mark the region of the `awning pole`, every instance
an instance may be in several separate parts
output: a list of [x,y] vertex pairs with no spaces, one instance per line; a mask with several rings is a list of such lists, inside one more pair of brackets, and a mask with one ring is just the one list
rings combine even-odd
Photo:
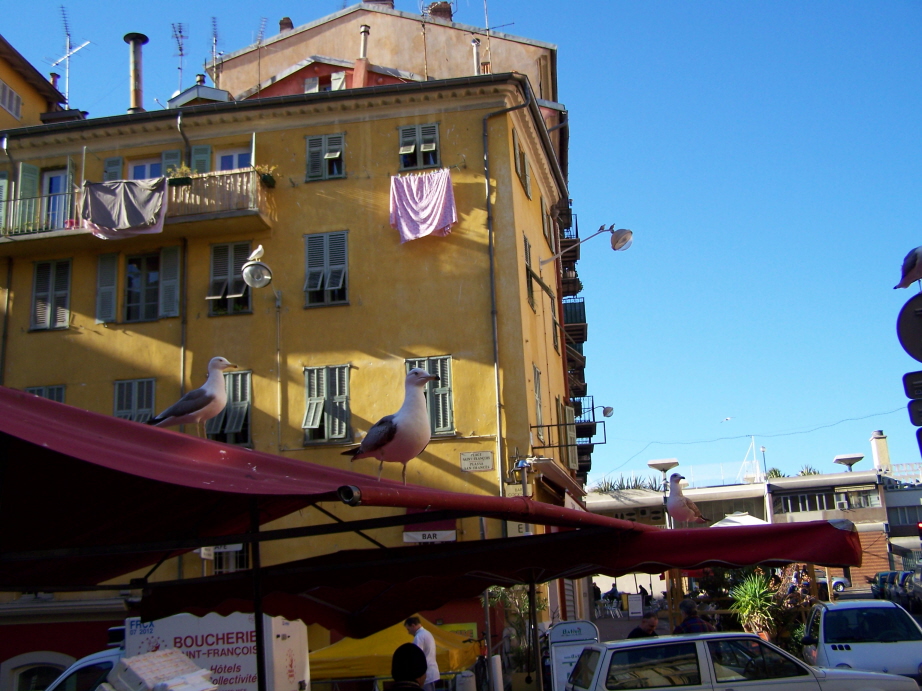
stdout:
[[[492,655],[492,640],[490,598],[490,592],[488,587],[484,592],[483,596],[484,610],[484,635],[486,644],[485,647],[485,664],[484,666],[488,684],[487,688],[491,691],[495,689],[493,676]],[[483,516],[479,518],[480,530],[480,540],[486,540],[486,520]]]
[[[254,612],[256,661],[257,669],[257,691],[267,691],[266,674],[266,659],[261,585],[260,542],[256,541],[251,545],[252,555],[253,607]],[[258,504],[258,498],[254,496],[250,500],[250,528],[252,532],[258,533],[260,528]]]
[[536,584],[533,579],[529,585],[529,590],[528,594],[529,602],[529,616],[531,628],[532,649],[531,662],[533,666],[537,691],[543,691],[543,670],[541,664],[541,656],[539,648],[539,639],[537,623],[536,590]]

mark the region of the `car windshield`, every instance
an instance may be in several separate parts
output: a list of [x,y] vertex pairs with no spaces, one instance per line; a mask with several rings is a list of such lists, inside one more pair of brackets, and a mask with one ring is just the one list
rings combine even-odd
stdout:
[[823,636],[825,644],[915,641],[922,640],[922,632],[906,612],[900,608],[857,608],[826,612],[823,622]]

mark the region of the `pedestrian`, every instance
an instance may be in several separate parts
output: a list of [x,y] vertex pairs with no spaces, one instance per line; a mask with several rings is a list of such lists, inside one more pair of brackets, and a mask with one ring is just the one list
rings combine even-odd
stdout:
[[640,624],[631,631],[627,637],[629,639],[651,637],[657,637],[655,630],[658,623],[658,613],[654,610],[646,610],[643,614]]
[[434,691],[436,682],[440,679],[440,674],[437,663],[435,642],[432,634],[422,627],[419,617],[411,616],[405,620],[404,625],[409,633],[414,637],[413,643],[423,651],[427,664],[427,670],[423,687],[425,691]]
[[593,602],[599,602],[602,598],[602,593],[599,586],[593,581],[592,584]]
[[639,593],[642,598],[642,606],[648,607],[650,603],[650,597],[648,591],[641,584],[639,587]]
[[700,633],[717,631],[714,626],[700,617],[698,613],[697,603],[693,600],[689,599],[685,599],[680,603],[679,608],[684,617],[682,622],[676,626],[673,632],[675,634]]
[[392,657],[391,675],[395,683],[390,689],[408,691],[421,691],[427,675],[427,663],[425,655],[420,648],[412,643],[405,643],[397,648]]

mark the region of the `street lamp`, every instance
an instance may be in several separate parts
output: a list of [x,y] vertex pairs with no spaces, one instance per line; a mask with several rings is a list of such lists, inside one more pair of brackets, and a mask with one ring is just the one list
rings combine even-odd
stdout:
[[631,230],[627,229],[621,229],[615,230],[613,223],[607,230],[603,224],[597,232],[573,245],[567,247],[551,257],[540,261],[539,265],[542,266],[555,260],[574,247],[578,246],[604,232],[611,232],[611,246],[614,251],[622,251],[628,249],[632,243],[633,234]]
[[759,447],[763,457],[763,468],[764,478],[767,483],[767,467],[765,455],[766,448],[764,445]]
[[602,415],[607,418],[613,417],[614,412],[614,408],[609,406],[603,406],[599,405],[601,406],[596,406],[592,408],[593,411],[600,408],[603,410]]
[[669,526],[669,516],[666,510],[666,505],[667,497],[666,493],[667,483],[667,472],[679,465],[678,459],[673,458],[667,459],[651,460],[647,462],[647,466],[662,473],[662,479],[664,510],[664,519],[667,529]]
[[838,455],[834,457],[834,463],[844,465],[847,467],[848,472],[852,472],[852,466],[860,461],[864,458],[864,454],[847,454],[843,455]]

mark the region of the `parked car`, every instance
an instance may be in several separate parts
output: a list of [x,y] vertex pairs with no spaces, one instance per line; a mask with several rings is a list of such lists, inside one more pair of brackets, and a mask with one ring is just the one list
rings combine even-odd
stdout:
[[914,572],[906,582],[905,588],[907,592],[908,606],[906,607],[911,613],[916,612],[922,612],[922,577],[918,572]]
[[900,571],[889,571],[886,579],[883,584],[882,589],[883,599],[893,601],[894,591],[899,582],[904,574],[910,572]]
[[736,633],[706,633],[678,636],[666,636],[593,644],[584,648],[568,678],[565,691],[618,691],[629,689],[682,686],[687,691],[724,691],[731,687],[753,691],[918,691],[918,686],[910,679],[894,675],[843,669],[818,669],[809,665],[752,634]]
[[888,594],[891,601],[909,610],[909,598],[907,585],[913,573],[909,571],[903,571],[898,573],[896,580],[889,588]]
[[[832,589],[836,592],[841,592],[851,586],[851,581],[843,576],[833,576],[832,581]],[[818,585],[826,583],[828,588],[828,579],[825,571],[816,570],[817,583]]]
[[912,678],[918,683],[922,678],[922,627],[901,607],[894,603],[878,600],[848,600],[816,604],[811,611],[803,639],[803,659],[818,667],[848,668],[897,674]]
[[881,572],[877,572],[870,582],[872,595],[876,599],[883,597],[883,585],[887,578],[889,571],[883,571]]

